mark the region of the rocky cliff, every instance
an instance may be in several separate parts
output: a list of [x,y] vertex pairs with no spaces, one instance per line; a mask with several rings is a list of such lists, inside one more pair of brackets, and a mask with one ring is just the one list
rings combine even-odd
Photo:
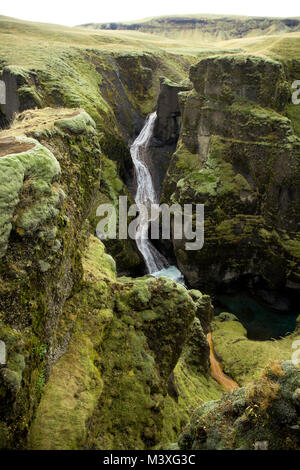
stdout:
[[[84,110],[47,109],[22,113],[10,129],[1,133],[0,182],[1,234],[0,335],[5,344],[7,357],[0,369],[0,443],[3,448],[61,449],[139,449],[152,447],[180,431],[191,403],[186,397],[178,404],[182,391],[176,384],[183,375],[189,377],[189,370],[199,371],[199,377],[194,379],[198,385],[197,400],[206,392],[201,380],[211,387],[211,396],[216,397],[220,393],[208,375],[208,347],[204,333],[211,319],[211,305],[208,297],[197,291],[192,292],[170,280],[147,277],[139,279],[117,278],[115,262],[105,251],[102,242],[90,235],[88,217],[102,190],[102,164],[105,159],[95,122]],[[173,370],[181,357],[181,369],[174,375]]]
[[289,85],[282,64],[276,61],[250,56],[225,56],[202,59],[198,64],[191,67],[190,78],[194,86],[192,91],[179,94],[182,113],[182,126],[179,141],[165,180],[162,201],[172,203],[203,203],[205,207],[205,242],[202,251],[184,251],[185,240],[172,240],[179,267],[192,286],[210,290],[222,284],[248,277],[250,282],[261,279],[269,288],[289,288],[298,289],[300,285],[299,256],[299,217],[300,203],[299,184],[300,170],[299,163],[300,141],[297,132],[297,120],[291,121],[286,115],[290,98]]

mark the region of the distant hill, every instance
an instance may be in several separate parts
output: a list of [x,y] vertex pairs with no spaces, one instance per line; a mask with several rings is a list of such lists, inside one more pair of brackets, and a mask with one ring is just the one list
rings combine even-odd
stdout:
[[137,31],[156,34],[172,38],[201,38],[210,40],[214,38],[222,40],[254,36],[280,34],[300,31],[300,18],[275,18],[259,17],[237,16],[203,15],[185,15],[183,16],[167,16],[148,18],[139,21],[135,21],[119,23],[92,23],[81,25],[81,26],[92,29],[109,30],[124,30]]

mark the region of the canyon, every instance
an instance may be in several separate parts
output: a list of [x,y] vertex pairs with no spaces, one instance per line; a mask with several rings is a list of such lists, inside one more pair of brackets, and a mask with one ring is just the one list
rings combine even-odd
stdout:
[[[8,100],[0,109],[0,340],[6,345],[7,361],[0,365],[0,449],[102,450],[173,449],[255,449],[264,441],[269,449],[299,449],[299,368],[291,362],[294,343],[299,337],[300,237],[300,107],[291,103],[292,83],[299,78],[300,66],[298,20],[267,20],[259,31],[256,22],[250,19],[255,35],[230,32],[216,41],[215,19],[206,22],[201,33],[184,38],[192,25],[173,20],[150,36],[143,28],[70,28],[29,23],[0,16],[0,79],[5,83]],[[108,203],[117,209],[119,197],[126,195],[129,203],[205,204],[205,239],[203,249],[193,252],[184,249],[185,240],[144,240],[148,225],[141,220],[137,240],[96,238],[97,206]],[[270,322],[278,315],[283,328],[255,336],[260,327],[251,328],[253,309]],[[292,321],[283,323],[286,314]]]

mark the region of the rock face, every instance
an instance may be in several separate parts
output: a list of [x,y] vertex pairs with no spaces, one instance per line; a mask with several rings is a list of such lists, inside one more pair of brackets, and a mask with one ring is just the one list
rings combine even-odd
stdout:
[[[1,406],[1,421],[5,430],[12,422],[14,431],[10,431],[9,438],[21,445],[22,437],[30,422],[52,363],[64,352],[68,342],[68,334],[56,334],[64,303],[82,277],[80,254],[84,246],[85,235],[84,224],[88,211],[99,185],[100,147],[95,135],[95,122],[82,110],[56,110],[27,112],[15,126],[1,135],[0,180],[1,259],[0,264],[1,275],[0,290],[0,326],[1,336],[6,344],[7,362],[0,370]],[[79,167],[78,163],[83,155],[83,148],[90,150],[83,166]],[[26,118],[26,137],[22,118]],[[46,119],[48,126],[41,125]]]
[[207,99],[220,100],[229,104],[233,102],[237,97],[257,103],[264,107],[270,107],[279,110],[283,109],[287,103],[289,98],[289,88],[286,81],[282,65],[278,62],[257,57],[245,56],[228,56],[224,55],[205,59],[190,68],[190,78],[197,93]]
[[194,414],[190,423],[179,438],[179,449],[184,450],[223,450],[227,449],[246,450],[294,450],[299,449],[300,441],[299,425],[300,409],[300,378],[299,369],[290,362],[274,362],[263,371],[260,378],[250,386],[225,395],[220,401],[208,402],[201,406]]
[[154,128],[152,145],[162,146],[176,144],[179,136],[181,124],[181,115],[178,97],[178,93],[191,89],[191,84],[184,82],[180,84],[175,83],[161,76],[160,83],[160,91],[157,103],[157,117]]
[[[22,66],[12,65],[5,57],[0,64],[0,79],[6,83],[6,105],[0,107],[0,128],[6,128],[12,120],[14,115],[27,109],[43,108],[47,106],[57,107],[84,108],[92,118],[100,131],[99,138],[103,152],[106,155],[102,183],[106,190],[101,201],[95,201],[95,212],[99,202],[109,202],[116,206],[118,205],[118,196],[126,194],[132,205],[133,199],[129,192],[133,192],[133,166],[128,146],[140,131],[147,114],[151,113],[159,92],[159,78],[162,73],[176,81],[186,76],[190,63],[188,59],[164,53],[156,55],[149,52],[132,51],[128,52],[105,53],[98,49],[73,50],[66,58],[64,52],[60,52],[46,69],[40,69],[40,63],[30,67],[26,64]],[[106,245],[108,250],[116,258],[118,273],[126,275],[139,275],[144,273],[144,263],[133,241],[110,240]],[[158,158],[156,162],[164,175],[169,162],[169,155],[165,158]],[[158,184],[161,190],[161,182],[159,178]],[[172,146],[170,154],[175,150]],[[124,181],[129,190],[124,187]]]
[[[41,107],[41,100],[36,90],[36,86],[38,86],[38,78],[35,72],[26,70],[20,67],[14,66],[7,66],[3,68],[2,75],[2,80],[4,81],[6,89],[6,102],[3,106],[3,113],[9,123],[17,112],[21,112],[27,109],[38,107]],[[0,116],[2,113],[0,109]]]
[[[84,110],[49,109],[29,111],[22,113],[10,129],[2,132],[0,138],[0,219],[1,223],[0,294],[0,338],[7,357],[1,355],[0,376],[0,448],[65,449],[143,449],[158,445],[165,428],[165,401],[171,408],[167,422],[172,434],[181,428],[191,402],[178,403],[182,390],[177,391],[177,401],[168,395],[170,377],[181,357],[182,369],[176,373],[176,380],[188,376],[193,368],[205,377],[208,369],[207,344],[204,331],[211,319],[212,309],[209,298],[196,291],[192,292],[171,280],[148,277],[138,279],[117,278],[115,260],[105,252],[104,245],[90,234],[88,219],[96,201],[105,201],[109,183],[110,195],[121,188],[114,163],[107,160],[100,146],[100,137],[92,118]],[[219,390],[212,387],[211,394],[214,398]],[[177,423],[173,415],[180,416]]]
[[[55,240],[55,234],[51,232],[56,228],[49,221],[55,220],[65,197],[64,191],[55,184],[61,172],[59,163],[51,152],[34,139],[13,137],[1,141],[0,146],[7,155],[2,155],[1,162],[1,222],[0,257],[5,256],[12,229],[25,236],[31,236],[37,232],[37,236],[41,237],[45,236],[48,241]],[[22,212],[16,215],[15,210],[20,201],[20,194],[24,186],[25,177],[28,181],[26,190],[32,195],[33,204],[24,208]],[[47,201],[44,196],[48,196]]]
[[164,279],[145,278],[134,280],[119,281],[116,277],[113,260],[104,251],[103,244],[93,237],[83,261],[84,275],[82,289],[66,303],[64,313],[66,318],[72,316],[76,326],[66,352],[54,366],[43,394],[29,437],[29,447],[36,449],[75,449],[82,448],[105,449],[139,449],[148,448],[159,443],[162,429],[164,402],[169,377],[177,362],[184,344],[188,337],[196,306],[184,287]]
[[[300,176],[300,139],[295,133],[298,124],[274,110],[283,109],[288,99],[288,86],[281,64],[260,58],[224,56],[204,59],[191,68],[190,77],[194,84],[193,91],[179,94],[183,112],[180,138],[164,183],[162,201],[170,203],[203,203],[205,207],[205,240],[203,249],[198,251],[184,251],[185,240],[173,240],[174,249],[180,269],[193,287],[208,289],[248,276],[249,280],[262,279],[270,288],[300,287],[300,242],[298,233],[300,206],[299,180]],[[269,76],[273,77],[269,84]]]
[[170,162],[170,158],[174,151],[179,137],[181,124],[181,115],[178,94],[183,91],[187,91],[191,88],[191,84],[186,80],[178,84],[164,77],[160,77],[160,91],[157,102],[157,116],[153,132],[153,136],[150,142],[148,166],[151,172],[155,189],[158,196],[160,196],[162,188],[162,184],[166,174]]

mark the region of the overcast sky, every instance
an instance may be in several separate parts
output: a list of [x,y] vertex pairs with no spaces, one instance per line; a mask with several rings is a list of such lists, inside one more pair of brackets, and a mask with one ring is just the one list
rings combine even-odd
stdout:
[[136,20],[151,16],[156,16],[172,14],[179,14],[202,13],[247,15],[254,16],[300,16],[300,0],[286,0],[282,1],[268,0],[211,0],[204,2],[197,0],[152,0],[148,1],[142,0],[87,0],[81,1],[52,0],[48,2],[41,0],[1,0],[0,14],[28,20],[62,24],[71,26],[91,22],[106,22]]

